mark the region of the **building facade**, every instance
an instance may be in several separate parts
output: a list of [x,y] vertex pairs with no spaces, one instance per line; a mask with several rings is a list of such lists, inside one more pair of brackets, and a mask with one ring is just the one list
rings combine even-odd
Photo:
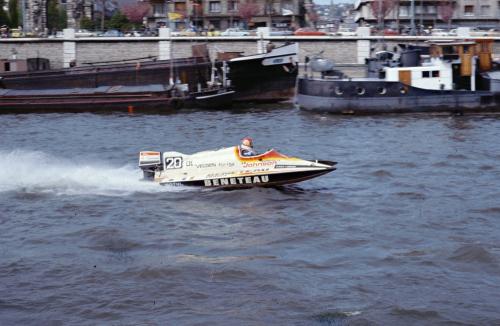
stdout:
[[36,34],[40,34],[44,33],[47,25],[47,0],[23,0],[21,3],[23,22],[23,30],[26,32]]
[[67,27],[76,29],[80,28],[81,19],[85,17],[92,20],[93,8],[93,0],[64,0],[66,6],[67,20]]
[[253,5],[251,12],[253,12],[252,18],[247,21],[242,16],[242,6],[247,6],[247,1],[229,0],[198,0],[194,1],[178,0],[150,0],[151,8],[151,12],[147,20],[148,27],[153,28],[164,26],[170,27],[176,30],[180,30],[190,28],[224,30],[231,27],[251,28],[262,27],[271,27],[274,29],[289,29],[304,25],[305,12],[304,5],[304,0],[260,0],[250,1]]
[[[415,10],[414,15],[415,25],[427,28],[430,26],[435,27],[462,26],[484,28],[500,28],[500,1],[496,0],[450,0],[446,1],[426,0],[414,0],[414,4]],[[409,26],[411,21],[411,0],[394,1],[393,9],[389,11],[384,20],[384,26],[398,27]],[[378,22],[374,15],[372,6],[379,6],[383,0],[357,0],[354,7],[357,22],[361,24],[368,24],[373,26],[377,26]],[[445,17],[447,15],[452,16],[448,22]]]
[[[43,35],[47,33],[47,0],[22,0],[21,3],[23,31],[35,35]],[[65,8],[67,16],[67,28],[80,28],[80,20],[84,17],[92,19],[93,9],[93,0],[63,0],[58,3],[63,8]]]

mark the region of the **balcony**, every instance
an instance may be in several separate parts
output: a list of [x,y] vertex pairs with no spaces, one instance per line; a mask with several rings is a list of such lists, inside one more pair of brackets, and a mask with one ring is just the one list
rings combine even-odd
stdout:
[[[426,5],[430,5],[439,6],[439,5],[447,2],[448,1],[430,0],[415,0],[415,6],[416,8],[420,6],[421,4],[425,6]],[[400,2],[399,2],[401,6],[411,6],[411,0],[400,0]],[[453,3],[457,3],[457,0],[449,0],[449,2]]]
[[361,5],[365,3],[370,2],[369,0],[356,0],[354,4],[354,9],[357,10],[358,10]]

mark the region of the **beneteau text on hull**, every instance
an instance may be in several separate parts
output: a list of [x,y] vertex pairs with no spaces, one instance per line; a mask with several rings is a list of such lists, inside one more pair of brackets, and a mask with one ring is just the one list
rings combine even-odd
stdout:
[[300,182],[334,171],[336,162],[326,161],[309,161],[284,155],[274,150],[270,150],[260,155],[245,157],[241,155],[239,147],[236,146],[213,151],[206,151],[188,155],[177,152],[166,152],[146,151],[140,152],[139,165],[144,174],[144,179],[154,181],[164,185],[179,185],[226,188],[245,188],[257,186],[276,186]]

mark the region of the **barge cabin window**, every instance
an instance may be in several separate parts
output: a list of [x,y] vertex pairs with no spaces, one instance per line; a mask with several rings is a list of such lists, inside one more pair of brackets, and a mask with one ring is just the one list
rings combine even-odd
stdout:
[[436,71],[422,71],[422,78],[438,78],[440,77],[440,73],[439,70],[434,70]]

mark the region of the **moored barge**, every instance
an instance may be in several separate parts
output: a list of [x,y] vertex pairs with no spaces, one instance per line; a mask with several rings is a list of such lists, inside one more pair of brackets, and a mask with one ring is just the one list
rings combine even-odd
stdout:
[[[261,54],[233,57],[224,62],[220,61],[214,64],[209,57],[208,50],[205,44],[194,45],[192,57],[179,59],[165,60],[140,60],[136,62],[105,64],[39,71],[21,72],[8,72],[0,74],[0,88],[22,90],[77,89],[81,88],[92,89],[108,86],[133,86],[137,87],[157,84],[166,85],[174,83],[179,83],[187,85],[189,92],[198,92],[201,86],[213,79],[213,70],[217,69],[219,77],[225,74],[227,84],[235,92],[234,101],[277,102],[290,99],[294,94],[298,63],[298,45],[294,43],[281,46]],[[222,71],[226,65],[228,69],[227,74]]]
[[[453,42],[433,43],[429,45],[429,54],[421,54],[420,50],[413,49],[402,54],[403,60],[384,65],[376,72],[378,76],[370,76],[366,78],[348,78],[332,72],[331,67],[322,71],[321,67],[329,66],[316,64],[320,77],[308,76],[300,77],[298,81],[297,102],[300,108],[305,110],[343,114],[404,113],[421,112],[454,112],[458,113],[491,111],[500,113],[500,92],[490,85],[496,85],[495,74],[489,74],[493,68],[492,59],[492,42],[488,40],[479,40],[475,42]],[[408,60],[408,55],[414,56],[412,60]],[[315,66],[312,61],[309,66]]]

